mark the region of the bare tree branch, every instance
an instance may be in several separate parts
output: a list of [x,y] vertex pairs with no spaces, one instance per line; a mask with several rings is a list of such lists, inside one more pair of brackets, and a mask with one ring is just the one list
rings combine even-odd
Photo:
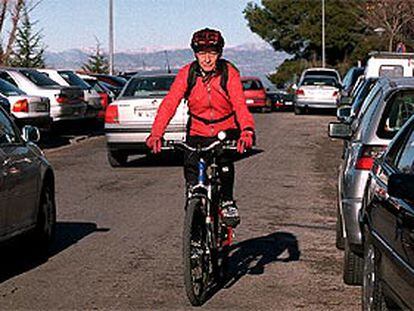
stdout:
[[2,59],[2,64],[6,63],[12,51],[12,49],[14,42],[16,38],[16,34],[22,10],[23,10],[25,4],[25,0],[17,0],[14,6],[11,15],[12,23],[11,30],[9,34],[8,42],[3,56]]

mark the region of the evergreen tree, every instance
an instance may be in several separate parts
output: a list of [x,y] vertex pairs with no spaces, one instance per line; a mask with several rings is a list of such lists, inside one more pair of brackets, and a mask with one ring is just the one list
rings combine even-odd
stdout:
[[87,63],[82,66],[82,70],[83,70],[90,73],[108,73],[109,71],[109,62],[106,56],[102,53],[101,52],[100,48],[100,44],[101,43],[97,42],[96,50],[95,54],[89,56],[88,63]]
[[31,22],[29,16],[27,8],[24,8],[23,17],[21,24],[18,28],[13,50],[10,58],[7,63],[12,66],[18,67],[45,68],[44,56],[45,46],[41,43],[42,36],[40,31],[34,33],[33,26],[38,22]]

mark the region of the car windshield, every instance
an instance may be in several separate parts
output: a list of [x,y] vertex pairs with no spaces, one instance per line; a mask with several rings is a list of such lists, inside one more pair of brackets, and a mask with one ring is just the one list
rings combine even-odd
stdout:
[[87,90],[91,88],[90,85],[83,80],[81,78],[71,71],[58,71],[59,74],[69,85],[74,86],[80,87],[83,90]]
[[380,138],[388,139],[392,139],[398,131],[413,114],[414,112],[414,90],[404,90],[406,91],[401,91],[396,94],[388,101],[383,114],[377,133]]
[[305,78],[309,77],[310,76],[326,76],[334,78],[337,80],[338,78],[338,76],[336,72],[335,71],[325,70],[309,70],[305,72],[304,77]]
[[38,86],[57,86],[60,85],[45,75],[34,70],[20,70],[21,75],[22,74],[32,82]]
[[336,78],[331,77],[327,76],[313,76],[309,77],[305,77],[301,84],[301,86],[322,86],[339,87],[339,85]]
[[169,90],[174,80],[174,76],[162,76],[160,77],[141,77],[133,78],[130,80],[122,94],[122,97],[132,97],[149,96],[153,94],[167,93]]
[[0,79],[0,93],[1,93],[5,96],[14,96],[21,95],[25,95],[27,94],[10,83],[2,79]]
[[262,90],[263,88],[263,86],[259,80],[242,80],[243,90]]

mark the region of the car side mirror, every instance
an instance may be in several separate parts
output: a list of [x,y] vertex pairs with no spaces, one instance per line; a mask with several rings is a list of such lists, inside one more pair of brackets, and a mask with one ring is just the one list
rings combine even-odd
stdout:
[[350,124],[347,124],[339,122],[330,122],[328,128],[328,136],[332,138],[343,139],[347,140],[351,138],[352,134],[352,132]]
[[38,128],[36,127],[25,125],[22,130],[22,135],[23,139],[27,142],[32,142],[37,143],[40,139],[40,132]]
[[414,202],[414,175],[410,174],[391,174],[388,179],[388,188],[387,186],[388,195],[397,198],[409,201]]

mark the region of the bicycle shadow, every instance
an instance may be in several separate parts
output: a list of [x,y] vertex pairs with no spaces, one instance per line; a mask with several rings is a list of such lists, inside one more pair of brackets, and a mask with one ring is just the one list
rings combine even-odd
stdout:
[[253,275],[260,275],[264,273],[267,265],[273,262],[283,262],[298,261],[301,255],[296,236],[288,232],[277,232],[264,236],[243,241],[232,246],[230,252],[228,259],[228,263],[227,274],[223,284],[222,288],[229,288],[239,281],[244,276],[248,274]]
[[98,228],[95,223],[71,222],[58,222],[56,225],[56,236],[50,247],[49,252],[46,256],[40,256],[31,246],[26,237],[20,237],[0,246],[2,254],[0,261],[0,283],[21,274],[36,268],[48,261],[48,259],[68,248],[87,236],[95,232],[106,232],[110,230],[106,228]]

